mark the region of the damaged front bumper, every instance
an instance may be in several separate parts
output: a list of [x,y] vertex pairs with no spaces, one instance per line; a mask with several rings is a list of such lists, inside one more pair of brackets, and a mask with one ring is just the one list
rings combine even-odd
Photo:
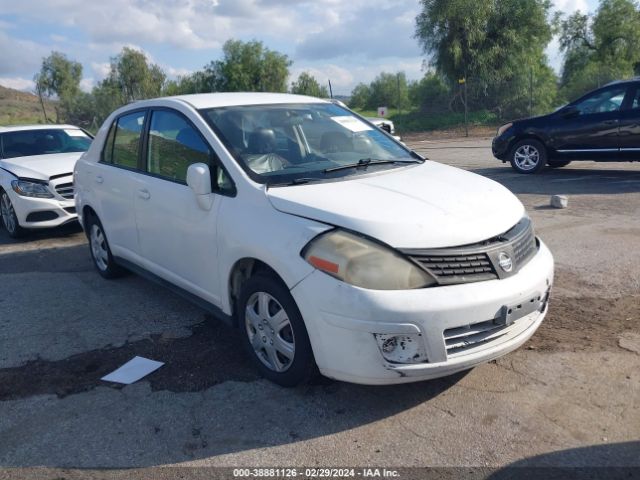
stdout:
[[[538,253],[515,275],[505,279],[423,289],[396,291],[367,290],[349,285],[316,270],[291,290],[305,320],[316,361],[321,372],[331,378],[362,384],[389,384],[416,381],[445,376],[497,358],[518,348],[532,336],[546,315],[548,297],[553,281],[553,257],[541,241]],[[395,356],[386,351],[395,348],[411,348],[409,356]],[[394,362],[388,358],[401,359]]]

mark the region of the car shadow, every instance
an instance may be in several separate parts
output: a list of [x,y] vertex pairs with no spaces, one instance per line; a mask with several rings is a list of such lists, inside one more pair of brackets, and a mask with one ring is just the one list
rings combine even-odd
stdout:
[[490,178],[502,184],[517,194],[540,194],[547,195],[560,194],[573,195],[596,194],[611,195],[640,192],[640,168],[624,168],[616,169],[609,165],[598,164],[591,168],[572,168],[572,165],[559,169],[546,168],[537,174],[526,175],[515,173],[509,165],[469,169],[473,172]]
[[[18,284],[33,289],[30,303],[4,299],[0,306],[15,314],[10,322],[0,321],[0,340],[12,346],[0,356],[0,467],[128,468],[172,464],[262,448],[275,447],[343,432],[375,423],[433,399],[460,381],[466,372],[426,382],[376,387],[343,383],[318,376],[296,388],[283,388],[260,378],[243,349],[241,332],[216,320],[164,288],[132,274],[115,281],[103,280],[94,270],[85,244],[73,247],[0,255],[0,281],[5,293]],[[136,384],[125,386],[103,382],[99,378],[137,355],[164,362],[164,366]],[[12,356],[22,355],[28,348],[33,353],[26,361],[16,362]],[[113,336],[123,330],[128,331],[128,340],[119,343]],[[60,291],[68,291],[68,298],[60,299]]]
[[640,441],[627,442],[598,445],[562,450],[522,459],[494,472],[488,479],[493,480],[528,479],[578,479],[583,478],[594,479],[621,479],[636,478],[640,469]]
[[55,239],[65,239],[82,233],[82,229],[78,221],[74,221],[58,227],[46,229],[34,229],[30,230],[21,238],[15,239],[9,236],[6,230],[0,226],[0,248],[4,245],[22,244],[35,243]]

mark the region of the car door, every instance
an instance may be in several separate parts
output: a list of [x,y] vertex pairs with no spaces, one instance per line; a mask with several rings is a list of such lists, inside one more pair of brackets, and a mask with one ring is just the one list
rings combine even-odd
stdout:
[[619,151],[619,126],[621,110],[627,91],[627,85],[621,84],[598,90],[569,105],[558,112],[550,130],[550,140],[549,145],[557,152],[558,156],[580,159],[617,159]]
[[[217,264],[217,223],[218,211],[226,190],[217,183],[219,163],[215,160],[213,151],[194,125],[180,112],[165,108],[151,110],[144,155],[145,175],[138,180],[135,193],[135,209],[137,221],[137,230],[145,267],[153,273],[215,305],[220,304]],[[194,163],[205,163],[209,165],[215,180],[212,185],[214,191],[212,208],[205,210],[199,206],[195,194],[186,183],[187,167]]]
[[620,154],[622,159],[636,160],[640,159],[640,84],[634,84],[631,91],[628,102],[622,108],[619,128],[620,142]]
[[124,114],[115,119],[110,128],[99,162],[95,164],[84,174],[88,177],[83,181],[91,187],[96,199],[98,214],[108,239],[113,254],[134,261],[139,253],[139,247],[136,226],[135,212],[133,207],[137,173],[142,144],[142,135],[147,116],[147,110],[138,110]]

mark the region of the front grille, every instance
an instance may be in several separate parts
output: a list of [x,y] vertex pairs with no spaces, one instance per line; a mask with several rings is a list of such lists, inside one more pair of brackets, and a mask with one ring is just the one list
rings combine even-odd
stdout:
[[516,264],[520,267],[524,265],[535,253],[536,249],[536,241],[535,236],[531,227],[530,226],[526,234],[515,239],[513,243],[513,248]]
[[412,258],[437,277],[439,283],[444,285],[460,283],[467,283],[488,280],[498,278],[486,253],[480,253],[473,255],[455,255],[451,256],[437,255],[412,255]]
[[[449,285],[490,280],[508,277],[516,273],[534,256],[537,249],[537,244],[531,222],[528,218],[524,218],[512,228],[503,234],[485,241],[460,247],[424,250],[420,249],[402,250],[402,252],[427,271],[432,274],[439,285]],[[512,261],[512,268],[508,271],[500,266],[500,254],[506,254]]]
[[497,339],[507,333],[507,326],[503,324],[497,324],[492,320],[487,321],[466,326],[448,329],[444,331],[444,336],[447,355],[449,357],[455,356],[468,350]]
[[74,184],[71,182],[57,185],[55,188],[56,192],[61,196],[66,199],[73,199],[74,197]]

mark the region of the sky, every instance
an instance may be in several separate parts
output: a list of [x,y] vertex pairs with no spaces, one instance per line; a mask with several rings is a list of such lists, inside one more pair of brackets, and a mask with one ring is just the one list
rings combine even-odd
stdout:
[[[373,80],[382,71],[404,71],[409,79],[419,79],[424,73],[425,58],[415,38],[415,18],[421,8],[418,0],[102,0],[0,0],[0,85],[25,90],[33,89],[33,76],[38,71],[42,60],[54,49],[83,64],[82,89],[88,90],[107,75],[110,59],[127,46],[142,50],[151,61],[160,65],[171,78],[190,73],[221,57],[221,46],[230,38],[246,41],[259,39],[269,48],[288,55],[292,61],[291,82],[303,71],[311,72],[324,85],[330,78],[334,94],[348,95],[356,84]],[[568,13],[576,11],[594,12],[598,0],[553,0],[555,9]],[[550,43],[547,53],[552,66],[558,71],[561,63],[557,41]]]

